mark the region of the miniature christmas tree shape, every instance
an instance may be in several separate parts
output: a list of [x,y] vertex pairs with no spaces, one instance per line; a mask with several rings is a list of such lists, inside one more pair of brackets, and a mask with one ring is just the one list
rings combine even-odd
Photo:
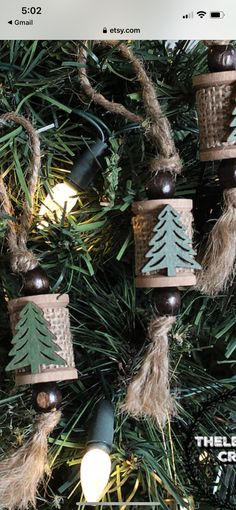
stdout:
[[53,364],[60,365],[65,365],[65,361],[56,353],[61,349],[54,341],[54,337],[48,328],[48,324],[44,317],[41,309],[30,301],[20,312],[19,321],[16,328],[16,333],[12,340],[13,347],[8,355],[15,357],[7,366],[6,371],[16,370],[21,368],[30,366],[32,374],[40,373],[40,365],[49,365]]
[[193,258],[196,253],[192,248],[191,241],[188,236],[185,228],[181,222],[178,212],[169,205],[166,205],[159,215],[157,223],[153,230],[155,234],[149,242],[150,249],[145,256],[150,259],[142,269],[142,273],[147,273],[163,269],[167,269],[167,276],[172,277],[176,276],[176,268],[180,268],[201,269],[201,267]]
[[233,128],[233,129],[229,136],[227,140],[228,142],[235,141],[236,141],[236,107],[235,107],[232,113],[233,118],[234,117],[231,123],[230,122],[230,127]]

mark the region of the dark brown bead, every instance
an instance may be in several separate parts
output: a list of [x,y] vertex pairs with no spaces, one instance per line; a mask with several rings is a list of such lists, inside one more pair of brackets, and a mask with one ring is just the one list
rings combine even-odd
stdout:
[[149,182],[148,182],[146,190],[148,198],[151,199],[159,199],[172,198],[175,192],[175,182],[173,177],[170,172],[166,172],[162,171],[163,172],[158,172],[156,176],[153,176]]
[[209,48],[208,53],[208,67],[211,72],[215,72],[235,70],[236,68],[236,51],[232,45],[222,45],[220,46],[213,46]]
[[219,178],[221,186],[225,189],[233,188],[236,187],[236,159],[234,158],[232,159],[227,159],[222,161],[220,165],[218,170]]
[[181,293],[177,288],[173,287],[163,288],[155,289],[153,293],[153,304],[156,311],[159,315],[169,315],[173,316],[177,315],[180,309],[181,303]]
[[32,404],[35,411],[39,413],[46,413],[51,411],[56,410],[60,407],[62,400],[62,396],[61,392],[56,383],[52,382],[53,383],[42,383],[33,385],[32,390]]
[[31,295],[44,294],[48,292],[49,288],[49,281],[46,272],[39,266],[38,265],[35,269],[31,270],[26,273],[23,274],[23,281],[24,279],[23,287],[23,291],[25,295]]

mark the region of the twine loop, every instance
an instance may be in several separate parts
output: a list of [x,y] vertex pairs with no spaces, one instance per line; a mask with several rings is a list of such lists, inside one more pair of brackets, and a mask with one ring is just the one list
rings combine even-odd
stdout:
[[34,268],[38,265],[38,261],[32,252],[27,249],[27,240],[29,231],[32,224],[34,207],[34,199],[37,182],[40,170],[41,162],[40,143],[39,136],[29,120],[22,116],[14,112],[4,114],[0,118],[0,124],[7,122],[13,122],[22,126],[28,133],[31,145],[32,155],[31,161],[28,170],[29,179],[28,183],[28,187],[30,202],[26,197],[22,205],[23,211],[18,221],[14,221],[14,209],[11,202],[7,188],[1,175],[0,180],[0,196],[1,206],[9,218],[8,223],[8,244],[11,255],[11,265],[13,272],[26,272]]
[[161,171],[169,171],[175,174],[179,173],[182,167],[181,162],[174,143],[169,122],[163,113],[160,106],[153,83],[147,74],[141,61],[136,57],[131,49],[124,43],[119,44],[115,41],[96,41],[96,44],[105,47],[114,47],[123,59],[129,62],[135,74],[136,79],[140,84],[142,97],[147,116],[147,119],[130,111],[121,104],[107,99],[100,93],[97,92],[90,83],[87,73],[87,64],[88,52],[84,44],[80,46],[78,54],[78,60],[81,65],[79,69],[79,75],[81,87],[89,99],[107,110],[107,111],[121,115],[130,121],[145,125],[146,136],[149,138],[158,154],[155,158],[156,165],[155,172]]

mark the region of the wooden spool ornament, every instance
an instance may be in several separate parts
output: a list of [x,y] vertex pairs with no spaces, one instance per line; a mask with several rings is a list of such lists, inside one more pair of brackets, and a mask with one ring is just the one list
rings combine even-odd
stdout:
[[37,413],[33,422],[31,435],[24,443],[0,462],[0,506],[9,510],[21,509],[26,510],[31,506],[36,509],[36,498],[39,486],[43,482],[45,475],[45,468],[50,465],[47,459],[48,437],[59,422],[61,417],[60,409],[62,398],[61,392],[54,381],[59,381],[77,378],[77,372],[74,365],[74,360],[69,315],[67,307],[69,300],[67,295],[48,294],[49,290],[49,282],[46,272],[40,267],[36,256],[28,249],[27,244],[28,235],[32,225],[34,216],[34,200],[38,178],[40,174],[41,158],[39,134],[28,119],[14,112],[10,112],[0,117],[0,123],[14,122],[24,128],[29,138],[31,159],[27,172],[28,178],[28,194],[31,199],[25,198],[22,202],[22,213],[17,217],[10,199],[11,195],[2,178],[0,178],[0,195],[1,207],[8,218],[8,231],[7,240],[10,257],[11,271],[21,275],[23,279],[23,291],[26,296],[10,300],[8,306],[13,337],[9,357],[12,358],[5,370],[9,371],[14,370],[16,384],[33,384],[33,406]]
[[29,384],[33,384],[45,382],[69,380],[79,378],[75,367],[72,340],[70,325],[69,313],[67,307],[69,303],[69,296],[66,294],[62,295],[56,294],[44,294],[46,295],[27,296],[10,301],[8,306],[12,331],[14,336],[15,335],[20,313],[28,303],[33,303],[40,308],[47,323],[57,349],[56,355],[63,360],[64,363],[56,364],[40,364],[37,373],[33,373],[29,366],[15,371],[15,379],[16,385]]
[[[167,418],[176,414],[176,404],[170,390],[169,367],[169,335],[174,324],[181,305],[181,295],[178,286],[193,286],[197,281],[193,270],[202,268],[194,259],[195,252],[192,248],[192,201],[184,199],[169,199],[164,198],[157,200],[148,200],[134,203],[132,208],[135,215],[132,220],[134,233],[135,247],[136,287],[151,287],[155,289],[152,298],[154,315],[149,324],[148,331],[149,345],[140,368],[129,384],[125,401],[122,408],[137,417],[148,416],[153,417],[161,429],[166,423]],[[159,180],[156,176],[155,186],[160,194],[165,195],[165,189],[160,193],[164,181],[162,174]]]
[[[140,91],[146,115],[138,115],[130,111],[123,105],[107,99],[93,87],[88,76],[88,52],[84,44],[79,51],[79,71],[80,84],[85,94],[89,100],[94,102],[111,113],[121,115],[129,121],[143,125],[147,124],[146,135],[154,150],[154,154],[148,164],[148,172],[146,184],[147,195],[150,200],[134,203],[132,207],[134,215],[133,220],[133,226],[135,245],[136,287],[162,287],[162,294],[155,293],[153,309],[155,312],[149,323],[147,335],[150,342],[139,370],[129,383],[122,409],[135,417],[150,416],[161,428],[166,424],[167,418],[175,414],[175,403],[170,391],[169,364],[169,334],[173,325],[180,306],[180,295],[177,286],[195,285],[196,279],[193,271],[199,267],[193,257],[194,253],[191,246],[192,201],[173,199],[175,188],[175,178],[182,168],[182,163],[175,146],[169,121],[163,113],[157,97],[155,87],[140,60],[126,44],[122,43],[118,45],[116,41],[99,41],[98,45],[112,47],[118,53],[120,58],[128,62],[140,87]],[[167,217],[163,220],[169,225],[165,243],[173,249],[175,259],[170,260],[167,248],[157,244],[160,240],[155,229],[163,219],[158,216],[163,213]],[[152,263],[152,259],[160,268],[144,269],[147,264]],[[156,249],[164,251],[161,256],[162,260],[158,260]],[[174,220],[178,224],[173,228]],[[170,271],[171,277],[166,273]],[[182,256],[181,264],[178,263]]]
[[199,121],[200,139],[200,160],[205,161],[222,160],[218,170],[220,182],[223,188],[224,204],[222,214],[213,226],[208,239],[201,262],[202,270],[197,279],[197,288],[205,294],[215,295],[222,291],[226,291],[233,281],[235,274],[236,250],[236,185],[236,173],[235,169],[236,153],[236,52],[227,40],[222,44],[218,41],[208,42],[208,60],[209,70],[214,72],[207,74],[193,77],[193,85],[196,91],[196,101]]
[[198,115],[200,136],[200,157],[201,161],[211,161],[232,158],[236,158],[236,136],[232,137],[233,126],[232,125],[234,115],[236,115],[236,69],[230,71],[216,72],[193,77],[193,86],[196,92],[196,103]]

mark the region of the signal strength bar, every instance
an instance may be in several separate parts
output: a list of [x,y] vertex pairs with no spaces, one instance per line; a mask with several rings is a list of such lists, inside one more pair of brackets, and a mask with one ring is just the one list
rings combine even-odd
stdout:
[[183,16],[184,19],[189,19],[194,17],[194,12],[193,11],[189,13],[184,15]]

